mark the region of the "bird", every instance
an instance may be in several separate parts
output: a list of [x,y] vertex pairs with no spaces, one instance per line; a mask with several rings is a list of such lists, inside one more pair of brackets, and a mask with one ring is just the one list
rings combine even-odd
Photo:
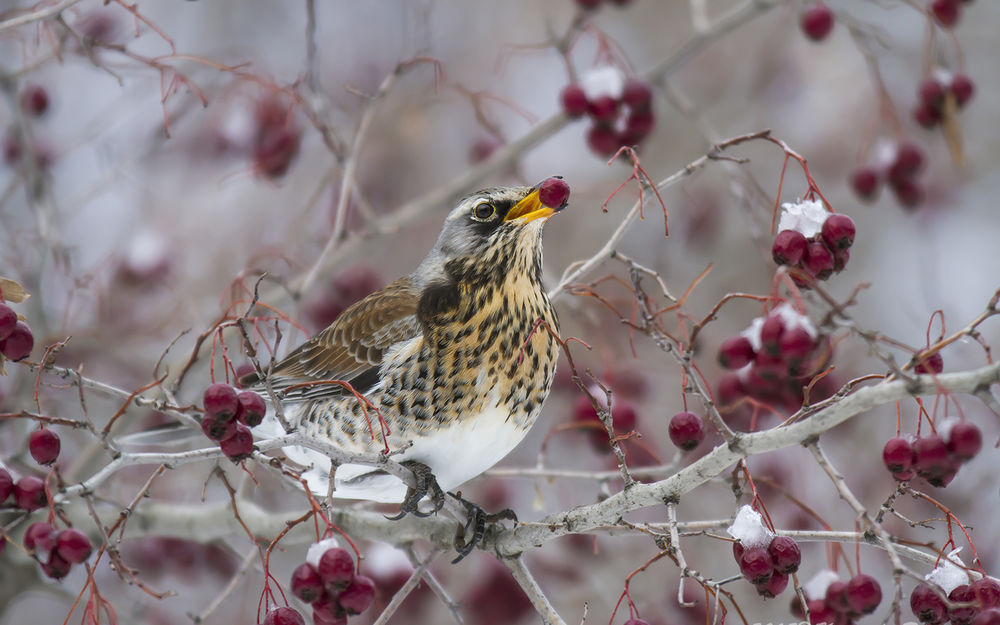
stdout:
[[[262,391],[269,385],[281,403],[285,418],[300,432],[349,452],[377,454],[388,444],[393,459],[414,470],[414,487],[373,466],[345,464],[337,467],[330,488],[331,460],[325,454],[296,445],[282,448],[287,458],[304,468],[303,476],[312,492],[337,498],[401,504],[401,515],[417,511],[417,503],[430,494],[439,510],[442,496],[489,469],[518,445],[536,421],[552,385],[558,353],[558,317],[542,285],[542,231],[548,219],[568,206],[569,186],[557,175],[533,186],[491,187],[463,197],[448,215],[435,244],[416,269],[349,307],[326,328],[290,352],[262,378],[256,372],[243,377],[240,385]],[[360,400],[342,384],[323,383],[335,380],[346,382],[383,416],[389,436],[376,423],[371,428]],[[286,433],[272,411],[254,431],[260,438]]]

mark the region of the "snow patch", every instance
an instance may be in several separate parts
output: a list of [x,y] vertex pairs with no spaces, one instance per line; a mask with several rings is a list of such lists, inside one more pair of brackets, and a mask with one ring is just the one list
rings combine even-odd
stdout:
[[748,505],[744,505],[739,510],[732,524],[726,531],[740,542],[745,548],[761,547],[767,547],[774,535],[764,524],[761,515]]
[[809,239],[820,233],[822,226],[829,214],[819,200],[806,200],[796,203],[782,203],[783,212],[778,223],[778,231],[789,230],[796,230]]
[[339,541],[333,537],[329,537],[311,545],[307,552],[306,558],[306,562],[318,569],[320,559],[325,552],[329,549],[339,547]]
[[958,554],[963,549],[959,547],[950,552],[939,566],[938,566],[925,576],[925,580],[941,587],[945,594],[950,594],[952,590],[957,587],[969,583],[969,578],[964,568],[964,564]]

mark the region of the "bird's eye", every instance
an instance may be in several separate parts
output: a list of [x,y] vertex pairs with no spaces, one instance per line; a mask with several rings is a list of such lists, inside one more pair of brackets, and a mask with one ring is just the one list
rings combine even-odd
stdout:
[[487,200],[481,200],[472,208],[472,215],[475,220],[480,221],[486,221],[492,218],[496,213],[496,207]]

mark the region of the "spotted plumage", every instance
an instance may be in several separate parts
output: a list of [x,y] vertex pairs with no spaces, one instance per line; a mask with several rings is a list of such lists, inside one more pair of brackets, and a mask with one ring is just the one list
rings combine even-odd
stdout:
[[[542,324],[557,332],[557,318],[541,284],[541,233],[547,217],[563,207],[542,206],[537,188],[488,188],[463,199],[447,218],[435,246],[415,271],[348,308],[334,323],[289,354],[270,374],[271,385],[282,397],[283,412],[304,432],[352,452],[374,453],[384,449],[383,433],[376,422],[368,423],[357,399],[339,385],[316,383],[325,380],[345,380],[379,409],[389,429],[388,447],[405,450],[393,459],[420,462],[429,467],[443,490],[450,490],[486,470],[514,448],[534,423],[552,384],[557,354],[557,341]],[[337,468],[334,496],[386,502],[402,502],[407,489],[400,480],[367,466],[345,465]],[[305,474],[313,490],[326,494],[331,461],[320,453],[300,448],[285,448],[288,457],[308,468]],[[258,434],[281,434],[273,415],[258,428]]]

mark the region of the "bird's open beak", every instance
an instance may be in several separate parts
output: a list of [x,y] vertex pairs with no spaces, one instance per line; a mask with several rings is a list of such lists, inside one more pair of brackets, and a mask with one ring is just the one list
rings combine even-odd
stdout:
[[524,224],[539,218],[545,218],[551,216],[561,207],[555,208],[545,206],[541,203],[539,189],[536,187],[522,200],[515,205],[507,214],[504,221],[509,222],[520,218],[524,218]]

